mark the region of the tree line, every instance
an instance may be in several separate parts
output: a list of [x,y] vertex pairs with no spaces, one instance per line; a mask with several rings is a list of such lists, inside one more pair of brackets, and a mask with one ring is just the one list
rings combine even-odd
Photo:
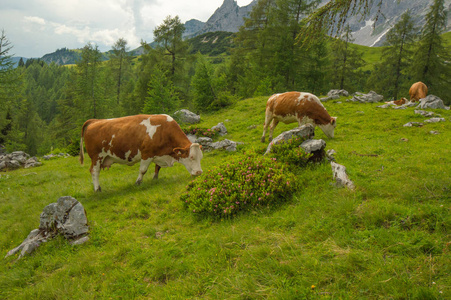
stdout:
[[[450,76],[450,50],[445,45],[442,36],[446,27],[446,14],[443,0],[435,0],[429,9],[423,28],[415,28],[410,12],[404,13],[397,24],[388,32],[381,60],[370,70],[364,68],[363,52],[354,47],[350,28],[343,23],[339,34],[333,37],[328,26],[316,26],[311,16],[318,13],[319,0],[259,0],[238,33],[234,35],[230,54],[218,63],[210,57],[199,53],[193,55],[189,40],[182,40],[184,27],[179,18],[169,16],[154,31],[154,47],[142,41],[143,55],[131,56],[126,39],[121,38],[113,45],[106,62],[96,44],[88,43],[82,48],[80,57],[75,66],[60,66],[54,63],[48,64],[38,60],[29,60],[14,68],[10,54],[12,48],[3,30],[0,37],[0,142],[10,151],[23,150],[33,155],[42,155],[56,149],[75,153],[79,145],[80,128],[84,121],[93,118],[109,118],[142,113],[155,114],[162,113],[171,114],[179,108],[187,108],[196,112],[215,111],[244,98],[255,96],[267,96],[273,93],[291,90],[306,91],[319,95],[327,93],[331,89],[345,89],[350,92],[374,90],[388,98],[396,99],[416,81],[423,81],[434,94],[449,102]],[[345,10],[353,8],[345,5],[331,8],[335,14],[338,8]],[[365,8],[369,0],[356,1]],[[340,5],[351,1],[335,1],[329,3]]]

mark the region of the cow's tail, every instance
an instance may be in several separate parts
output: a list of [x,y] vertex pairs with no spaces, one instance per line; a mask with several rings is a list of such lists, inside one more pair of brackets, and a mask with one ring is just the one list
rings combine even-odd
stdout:
[[80,147],[79,158],[81,165],[83,165],[84,161],[84,154],[83,139],[85,131],[89,124],[93,121],[95,121],[93,119],[86,121],[83,125],[81,131]]

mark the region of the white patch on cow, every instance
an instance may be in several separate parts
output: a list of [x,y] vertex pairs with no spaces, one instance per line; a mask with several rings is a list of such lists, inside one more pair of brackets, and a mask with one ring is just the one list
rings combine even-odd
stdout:
[[319,100],[319,98],[314,95],[309,93],[301,92],[300,95],[299,99],[304,99],[305,95],[309,95],[308,96],[306,99],[306,100],[311,101],[318,103],[321,107],[324,107],[323,103]]
[[101,152],[98,157],[102,159],[102,163],[101,167],[104,168],[108,168],[114,163],[124,164],[129,165],[133,165],[139,161],[141,160],[141,153],[138,149],[138,151],[137,155],[136,155],[129,160],[131,152],[131,150],[127,151],[125,155],[125,159],[120,158],[109,150],[107,152],[103,147]]
[[126,152],[125,155],[125,160],[128,161],[128,159],[131,153],[131,150],[130,150]]
[[146,130],[150,138],[152,139],[157,130],[157,128],[161,126],[162,125],[152,125],[150,122],[150,118],[144,120],[139,124],[146,127]]
[[111,139],[109,143],[109,146],[112,147],[113,145],[112,144],[113,140],[115,137],[115,135],[113,134]]
[[288,115],[282,116],[277,116],[273,117],[275,118],[279,121],[284,123],[287,124],[295,122],[297,122],[297,118],[296,115],[292,114]]
[[312,124],[314,126],[316,125],[313,119],[310,118],[306,116],[304,116],[301,121],[300,119],[299,122],[298,120],[299,126],[300,126],[308,124]]
[[172,167],[177,160],[172,157],[173,156],[167,155],[163,155],[165,156],[155,156],[153,159],[154,163],[160,166],[161,167]]
[[167,120],[167,122],[172,122],[174,120],[171,116],[167,115],[166,114]]

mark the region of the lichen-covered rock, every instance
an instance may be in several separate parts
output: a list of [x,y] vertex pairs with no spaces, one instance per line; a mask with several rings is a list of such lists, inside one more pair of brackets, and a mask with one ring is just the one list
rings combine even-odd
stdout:
[[177,110],[174,114],[174,116],[180,123],[195,124],[196,124],[200,122],[200,116],[186,109],[182,109],[178,111]]
[[25,255],[29,254],[37,248],[42,243],[58,235],[63,235],[66,239],[78,241],[73,244],[80,244],[88,240],[82,237],[85,237],[89,229],[86,213],[81,203],[74,198],[69,196],[64,197],[60,197],[56,203],[52,203],[46,206],[40,216],[40,220],[39,229],[33,230],[21,244],[7,253],[6,257],[16,254],[20,251],[19,259]]
[[424,98],[420,99],[419,103],[418,108],[423,109],[450,109],[446,107],[445,106],[443,100],[438,97],[434,95],[429,95]]
[[309,124],[308,124],[301,126],[288,131],[283,132],[269,143],[266,150],[265,155],[271,152],[273,145],[286,141],[294,137],[300,137],[306,139],[310,139],[314,137],[314,129],[313,125]]

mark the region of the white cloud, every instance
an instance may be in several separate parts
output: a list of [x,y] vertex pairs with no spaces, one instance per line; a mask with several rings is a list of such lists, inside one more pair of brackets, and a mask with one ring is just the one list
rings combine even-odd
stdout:
[[40,25],[45,25],[46,23],[47,22],[43,19],[38,17],[32,16],[25,16],[24,18],[25,22],[32,23]]
[[[126,39],[131,49],[139,46],[141,39],[150,42],[153,38],[153,30],[169,15],[174,16],[178,15],[183,23],[194,18],[205,22],[225,0],[85,0],[3,0],[0,12],[1,27],[14,47],[13,51],[17,56],[34,57],[39,57],[63,47],[72,48],[81,48],[88,42],[96,43],[101,51],[107,51],[120,38]],[[253,0],[237,0],[238,5],[243,6],[248,4]]]

